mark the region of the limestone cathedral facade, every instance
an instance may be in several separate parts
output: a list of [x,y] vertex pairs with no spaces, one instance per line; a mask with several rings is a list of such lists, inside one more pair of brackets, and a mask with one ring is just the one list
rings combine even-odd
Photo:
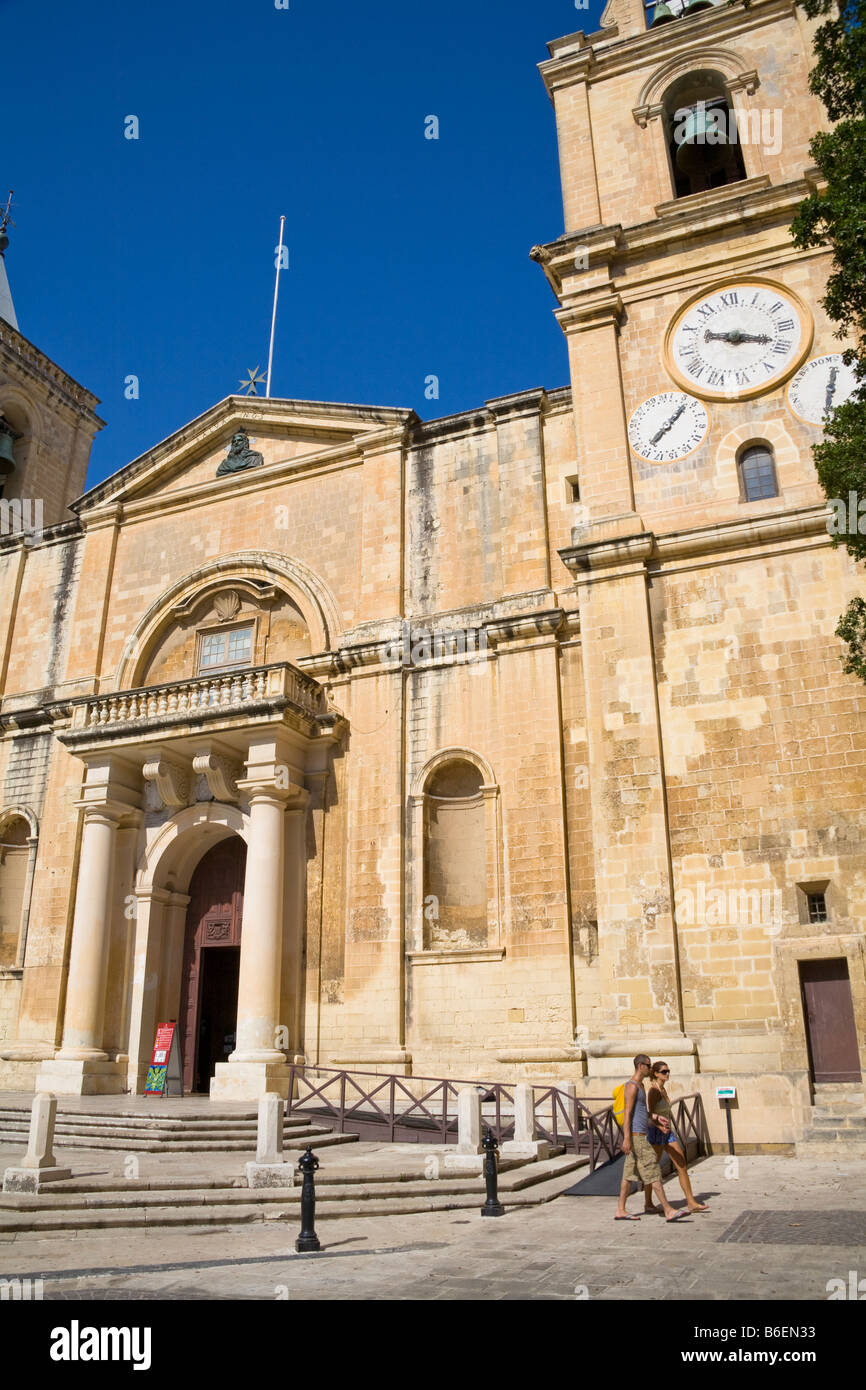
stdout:
[[[570,349],[570,387],[528,390],[431,423],[404,409],[230,396],[88,492],[83,489],[98,402],[3,319],[0,330],[4,521],[25,498],[43,499],[43,531],[6,525],[0,544],[0,1087],[74,1093],[141,1091],[157,1022],[178,1020],[186,1089],[237,1100],[287,1086],[287,1063],[460,1078],[568,1077],[587,1096],[608,1095],[638,1048],[669,1060],[679,1090],[702,1089],[712,1133],[721,1133],[715,1085],[737,1085],[740,1140],[792,1145],[809,1125],[815,1084],[860,1081],[866,1013],[866,688],[842,672],[835,621],[862,582],[843,550],[833,549],[811,455],[827,403],[848,388],[821,300],[830,257],[792,249],[788,224],[814,182],[807,141],[826,119],[807,86],[812,31],[790,0],[646,9],[640,0],[610,0],[599,31],[556,40],[540,70],[557,118],[566,232],[532,251]],[[720,148],[696,136],[709,111],[742,134]]]

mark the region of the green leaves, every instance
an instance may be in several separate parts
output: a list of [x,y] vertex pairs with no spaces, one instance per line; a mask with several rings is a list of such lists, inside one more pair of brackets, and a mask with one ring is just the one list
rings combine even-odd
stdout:
[[[800,250],[830,245],[834,261],[823,303],[840,339],[853,337],[858,347],[845,351],[846,361],[853,363],[862,384],[857,394],[827,417],[823,439],[813,450],[819,480],[828,499],[866,499],[866,270],[866,6],[866,0],[843,0],[839,9],[832,0],[801,0],[801,8],[811,20],[829,16],[815,34],[816,65],[810,74],[810,88],[822,100],[835,127],[830,131],[817,134],[810,143],[810,153],[827,186],[804,200],[792,224],[792,239]],[[844,670],[866,681],[866,601],[858,597],[850,602],[835,631],[848,646],[843,658]],[[860,535],[856,510],[843,534],[834,537],[834,544],[844,544],[855,559],[866,560],[866,534]]]
[[843,658],[843,668],[846,673],[858,676],[861,680],[866,681],[866,601],[859,597],[851,600],[834,632],[847,644],[848,649]]

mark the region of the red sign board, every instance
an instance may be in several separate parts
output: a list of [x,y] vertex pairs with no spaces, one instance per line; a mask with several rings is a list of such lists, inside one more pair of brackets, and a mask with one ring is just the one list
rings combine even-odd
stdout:
[[153,1095],[182,1094],[181,1068],[176,1029],[176,1022],[158,1024],[151,1058],[146,1078],[145,1095]]

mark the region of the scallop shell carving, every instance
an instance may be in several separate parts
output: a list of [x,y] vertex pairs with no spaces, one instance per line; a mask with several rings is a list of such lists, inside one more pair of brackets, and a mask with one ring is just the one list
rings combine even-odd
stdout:
[[232,589],[215,597],[214,606],[218,618],[222,621],[228,621],[235,617],[241,606],[240,598],[237,592]]

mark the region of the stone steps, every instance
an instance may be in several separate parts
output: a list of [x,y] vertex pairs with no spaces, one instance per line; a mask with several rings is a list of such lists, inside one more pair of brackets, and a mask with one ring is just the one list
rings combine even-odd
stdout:
[[[301,1187],[251,1190],[241,1186],[176,1179],[123,1184],[107,1179],[86,1184],[80,1179],[57,1184],[37,1196],[18,1194],[0,1197],[0,1235],[39,1234],[48,1236],[82,1230],[241,1225],[266,1220],[285,1220],[293,1225],[300,1221]],[[317,1175],[316,1220],[339,1216],[380,1216],[462,1208],[480,1208],[486,1196],[482,1176],[425,1179],[406,1176],[377,1178],[368,1174],[354,1179],[346,1174]],[[523,1164],[500,1175],[500,1196],[505,1206],[535,1204],[551,1200],[572,1181],[570,1174],[589,1163],[585,1157],[565,1156]]]
[[[238,1117],[194,1116],[178,1118],[115,1112],[87,1113],[58,1111],[55,1129],[55,1148],[84,1148],[94,1150],[135,1150],[145,1152],[256,1152],[257,1122],[255,1111]],[[283,1120],[284,1148],[317,1147],[356,1142],[355,1134],[336,1134],[328,1126],[294,1118]],[[31,1112],[28,1108],[4,1106],[0,1110],[0,1143],[27,1145]]]
[[866,1103],[863,1084],[841,1083],[822,1083],[814,1087],[814,1104],[808,1128],[795,1147],[796,1156],[818,1160],[830,1160],[861,1159],[866,1158]]
[[841,1115],[837,1113],[813,1113],[811,1124],[812,1129],[837,1128],[866,1131],[866,1109],[861,1113],[853,1112],[849,1114]]

